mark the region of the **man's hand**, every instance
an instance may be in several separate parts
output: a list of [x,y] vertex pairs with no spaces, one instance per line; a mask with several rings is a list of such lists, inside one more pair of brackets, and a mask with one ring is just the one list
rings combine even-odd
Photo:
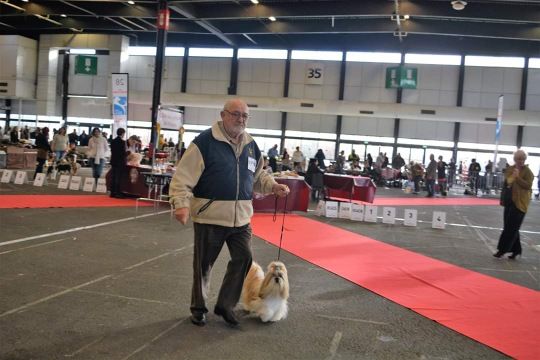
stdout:
[[283,184],[276,184],[272,186],[272,191],[276,196],[283,197],[287,196],[289,194],[290,190],[288,186]]
[[186,208],[180,208],[175,210],[175,216],[178,221],[183,225],[185,225],[187,222],[189,218],[190,212],[189,213],[189,208],[185,207]]

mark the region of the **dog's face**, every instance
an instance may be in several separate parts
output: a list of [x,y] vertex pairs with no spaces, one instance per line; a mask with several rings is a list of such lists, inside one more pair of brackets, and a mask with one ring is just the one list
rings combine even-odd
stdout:
[[261,297],[273,296],[272,295],[281,297],[283,299],[287,299],[289,295],[289,284],[288,279],[287,270],[285,266],[282,262],[277,261],[273,261],[268,265],[267,270],[265,277],[261,286]]

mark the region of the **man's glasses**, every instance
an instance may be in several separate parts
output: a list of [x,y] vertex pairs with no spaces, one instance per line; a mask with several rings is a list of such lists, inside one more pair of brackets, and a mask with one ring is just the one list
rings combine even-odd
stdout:
[[236,112],[231,112],[227,110],[222,110],[228,113],[230,115],[237,119],[241,118],[240,117],[245,120],[249,120],[251,116],[249,114],[245,113]]

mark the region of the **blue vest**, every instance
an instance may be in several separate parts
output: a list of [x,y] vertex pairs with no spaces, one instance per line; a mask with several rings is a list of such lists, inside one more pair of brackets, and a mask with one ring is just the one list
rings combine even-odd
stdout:
[[226,201],[247,200],[251,200],[252,198],[254,179],[254,172],[248,169],[248,158],[254,159],[255,163],[255,169],[261,157],[261,153],[254,140],[245,145],[239,158],[237,160],[235,152],[231,144],[215,139],[212,135],[212,130],[211,128],[204,131],[193,140],[197,146],[202,156],[205,168],[198,182],[193,191],[194,196],[198,198]]

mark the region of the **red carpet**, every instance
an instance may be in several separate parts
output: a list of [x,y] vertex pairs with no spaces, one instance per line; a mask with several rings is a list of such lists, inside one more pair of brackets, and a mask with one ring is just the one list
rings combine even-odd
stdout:
[[[466,197],[460,198],[440,198],[436,197],[432,198],[421,197],[401,198],[391,197],[387,198],[383,197],[376,197],[372,205],[387,206],[450,206],[454,205],[463,206],[499,206],[499,199],[479,198]],[[348,199],[340,198],[331,198],[340,201],[349,201]],[[356,203],[363,203],[363,202],[352,200]]]
[[[75,208],[98,207],[131,207],[135,206],[135,199],[121,199],[111,198],[106,195],[0,195],[0,209],[23,208]],[[140,202],[138,206],[152,206],[152,204],[145,202]]]
[[[471,271],[319,222],[299,216],[290,215],[285,218],[285,232],[283,238],[283,248],[289,252],[376,293],[479,342],[517,359],[540,359],[540,292],[529,289]],[[252,224],[255,235],[278,246],[281,227],[281,221],[274,223],[270,214],[255,214]]]

